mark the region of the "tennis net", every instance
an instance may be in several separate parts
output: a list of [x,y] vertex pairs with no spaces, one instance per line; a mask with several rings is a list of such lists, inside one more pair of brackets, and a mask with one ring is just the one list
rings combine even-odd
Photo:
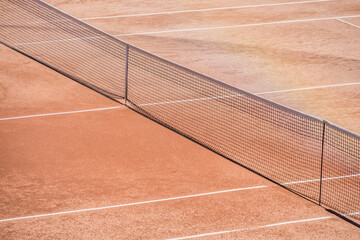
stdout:
[[239,164],[318,204],[328,207],[344,215],[360,221],[360,136],[328,122],[302,113],[241,90],[174,63],[119,40],[39,0],[15,1],[16,0],[3,1],[0,10],[0,41],[5,45],[34,59],[55,70],[117,101],[124,101],[128,107]]

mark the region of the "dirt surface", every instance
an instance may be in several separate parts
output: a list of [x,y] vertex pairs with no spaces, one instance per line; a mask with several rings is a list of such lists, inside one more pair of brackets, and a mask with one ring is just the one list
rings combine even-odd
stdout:
[[[79,113],[6,120],[0,120],[0,239],[164,239],[219,232],[215,235],[204,235],[201,239],[359,239],[360,229],[320,207],[231,162],[150,120],[10,49],[0,45],[0,118],[23,116],[120,106],[116,109]],[[355,132],[360,133],[360,85],[325,87],[331,85],[359,83],[360,69],[359,29],[336,19],[318,21],[262,25],[224,29],[118,36],[123,40],[188,67],[251,92],[293,108],[328,120]],[[312,19],[360,14],[360,4],[354,0],[343,0],[302,4],[243,8],[239,9],[83,20],[112,34],[121,34],[250,24],[302,19]],[[269,4],[266,0],[225,1],[122,1],[106,0],[52,1],[47,2],[79,18],[86,18],[262,4]],[[348,18],[347,22],[360,25],[360,18]],[[292,2],[288,0],[274,0],[270,3]],[[322,88],[303,90],[298,88],[315,87]],[[198,196],[198,194],[216,192],[210,195]],[[284,92],[272,92],[289,89],[295,90]],[[90,209],[114,206],[106,209]],[[232,189],[230,192],[217,192]]]
[[0,108],[1,118],[21,116],[36,114],[43,114],[57,112],[95,108],[118,106],[118,104],[71,80],[36,62],[17,53],[10,49],[3,46],[0,49],[1,60],[0,58],[0,67],[1,71],[0,78]]
[[[1,158],[1,193],[1,219],[98,207],[168,198],[229,189],[262,186],[267,187],[213,195],[145,204],[137,206],[127,206],[110,209],[10,221],[1,223],[1,236],[6,239],[47,238],[107,239],[111,238],[130,239],[159,239],[231,229],[254,227],[274,223],[327,216],[332,216],[323,209],[224,159],[198,145],[127,109],[105,111],[100,114],[96,112],[77,115],[63,115],[1,122],[1,134],[7,141],[2,145]],[[320,236],[331,233],[337,233],[345,239],[353,239],[360,230],[340,219],[335,217],[314,225],[306,224],[299,236],[310,236],[315,234],[316,226],[322,229]],[[300,227],[296,224],[290,224],[286,229],[269,231],[274,237],[297,235]],[[243,236],[251,236],[252,231]]]
[[[357,133],[360,132],[360,103],[359,99],[360,85],[309,90],[297,92],[267,93],[272,91],[353,83],[359,83],[360,69],[360,57],[358,42],[360,35],[359,29],[335,19],[317,21],[237,27],[238,28],[146,34],[132,36],[122,35],[132,33],[144,33],[169,30],[191,29],[264,23],[292,20],[313,19],[358,15],[360,10],[357,2],[352,0],[344,0],[301,4],[257,7],[210,11],[110,18],[111,19],[85,19],[93,17],[123,15],[199,9],[206,8],[270,4],[265,1],[247,1],[240,4],[235,1],[183,3],[179,1],[171,1],[164,4],[160,2],[147,3],[134,1],[130,4],[123,2],[116,4],[110,1],[103,2],[104,8],[95,9],[96,1],[85,1],[81,4],[73,2],[55,1],[50,2],[91,24],[111,34],[120,35],[119,38],[144,49],[205,74],[253,93],[266,93],[261,96],[314,116],[325,119]],[[346,18],[345,20],[355,24],[359,22],[358,18]],[[273,3],[284,3],[290,1],[274,1]]]

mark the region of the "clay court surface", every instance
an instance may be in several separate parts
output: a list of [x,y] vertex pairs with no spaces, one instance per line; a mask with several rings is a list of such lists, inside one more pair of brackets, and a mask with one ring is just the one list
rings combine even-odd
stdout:
[[[188,237],[198,239],[360,239],[360,229],[315,204],[243,168],[182,136],[6,47],[0,45],[0,239],[172,239]],[[171,1],[110,1],[63,1],[47,0],[46,2],[129,43],[185,66],[250,92],[298,110],[330,121],[356,133],[360,134],[360,5],[358,0],[308,1],[275,0]]]

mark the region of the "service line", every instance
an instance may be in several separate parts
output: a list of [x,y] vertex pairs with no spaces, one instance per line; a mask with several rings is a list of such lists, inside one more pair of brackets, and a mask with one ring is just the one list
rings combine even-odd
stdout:
[[[196,194],[182,196],[159,199],[139,202],[129,203],[122,204],[109,206],[90,208],[84,209],[74,210],[59,212],[43,214],[34,215],[19,217],[10,218],[4,219],[0,219],[0,222],[5,222],[28,219],[45,217],[68,214],[86,212],[101,210],[132,206],[154,203],[171,201],[175,200],[192,198],[204,196],[233,192],[266,188],[276,186],[278,185],[261,185],[259,186],[248,187],[232,189]],[[360,173],[358,174],[340,176],[325,178],[324,177],[323,181],[346,178],[355,177],[359,177]],[[320,179],[315,179],[313,180],[307,180],[284,183],[281,185],[299,184],[303,184],[303,183],[320,181]]]

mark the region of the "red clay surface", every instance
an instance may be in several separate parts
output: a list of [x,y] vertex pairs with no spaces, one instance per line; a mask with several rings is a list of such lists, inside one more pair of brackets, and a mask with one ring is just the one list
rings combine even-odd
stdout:
[[[310,202],[270,182],[124,107],[110,110],[0,121],[0,219],[13,219],[0,222],[0,239],[164,239],[238,229],[238,231],[202,237],[209,239],[359,239],[359,229]],[[307,87],[359,82],[360,68],[359,29],[336,20],[295,23],[215,30],[156,34],[120,37],[128,42],[201,72],[255,93]],[[0,50],[0,118],[117,106],[118,104],[1,45]],[[92,20],[88,22],[113,34],[258,23],[294,19],[317,18],[360,14],[359,4],[353,0],[295,5],[179,14]],[[310,114],[327,119],[355,132],[360,133],[360,84],[336,87],[268,94],[262,96]],[[77,17],[93,17],[230,6],[264,4],[269,1],[165,1],[120,1],[46,1]],[[162,201],[129,206],[24,219],[12,218],[141,202],[158,199]],[[167,198],[257,186],[264,186],[260,188],[171,200]],[[359,17],[345,20],[359,25]],[[315,219],[308,222],[292,222],[306,219]],[[275,0],[270,3],[288,2]],[[269,226],[278,223],[288,224]],[[332,218],[316,219],[328,216]]]

